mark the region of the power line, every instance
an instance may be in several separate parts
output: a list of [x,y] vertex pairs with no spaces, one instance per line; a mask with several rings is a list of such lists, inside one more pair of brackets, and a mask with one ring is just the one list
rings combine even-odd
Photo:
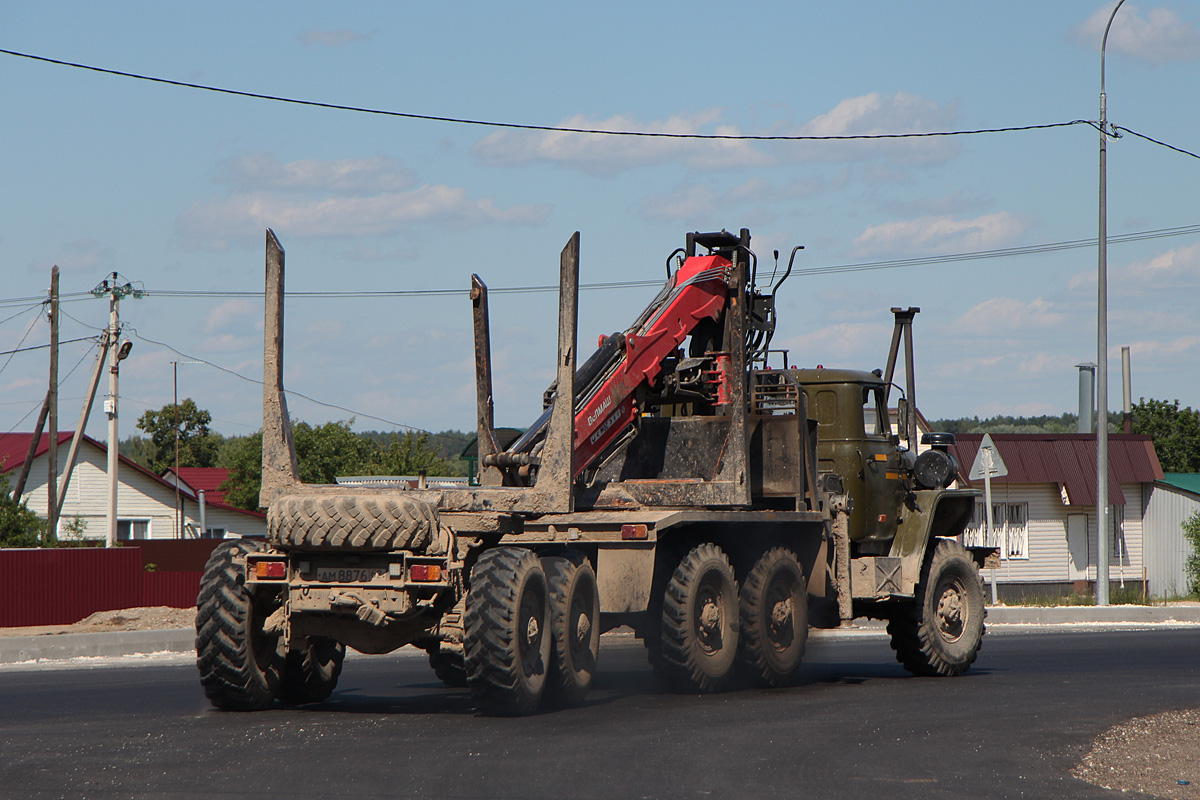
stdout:
[[0,325],[4,324],[25,314],[41,307],[42,302],[38,302],[7,318],[0,320]]
[[[48,343],[46,344],[37,345],[26,347],[18,347],[17,349],[6,351],[0,351],[0,355],[12,355],[18,353],[27,352],[42,349],[50,348],[52,345]],[[95,337],[80,337],[59,342],[60,345],[86,341],[90,341],[95,339]]]
[[[357,417],[361,417],[431,437],[437,439],[458,440],[420,428],[362,412],[340,405],[324,402],[294,390],[285,390],[285,394],[306,400],[320,406],[346,412]],[[249,377],[230,369],[193,355],[187,354],[166,343],[157,341],[144,336],[131,326],[127,326],[127,330],[138,339],[167,349],[184,358],[197,361],[245,381],[261,386],[263,381]]]
[[0,374],[2,374],[12,360],[16,352],[19,352],[22,345],[40,318],[40,315],[34,318],[27,327],[17,346],[17,350],[7,352],[8,358],[0,368]]
[[1078,119],[1065,122],[956,131],[841,135],[761,135],[699,134],[597,129],[501,122],[393,111],[299,99],[175,80],[72,62],[0,48],[0,53],[46,63],[121,77],[216,93],[304,106],[425,121],[497,128],[598,135],[696,140],[770,141],[822,141],[877,140],[938,137],[1040,130],[1084,124],[1095,126],[1094,122]]
[[[1095,237],[1024,246],[880,261],[814,267],[795,270],[796,274],[812,275],[900,268],[936,264],[1040,254],[1096,246]],[[335,291],[313,291],[285,292],[286,298],[303,299],[354,299],[363,298],[468,296],[468,289],[431,289],[427,290]],[[189,298],[261,298],[262,291],[212,290],[147,290],[147,296]],[[1189,225],[1115,235],[1108,238],[1110,244],[1131,242],[1178,236],[1200,234],[1200,224]],[[586,284],[580,285],[580,290],[608,290],[653,287],[661,286],[663,279],[652,279]],[[557,292],[558,285],[533,285],[528,286],[489,288],[489,294],[519,294]]]
[[1113,131],[1122,131],[1179,153],[1195,158],[1200,159],[1200,154],[1195,153],[1169,144],[1137,132],[1125,127],[1113,125]]

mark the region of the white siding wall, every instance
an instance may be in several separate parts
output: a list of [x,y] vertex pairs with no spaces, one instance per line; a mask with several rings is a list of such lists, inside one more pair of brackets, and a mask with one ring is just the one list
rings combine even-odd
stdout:
[[[1067,536],[1067,516],[1074,514],[1086,514],[1088,521],[1088,580],[1095,580],[1097,557],[1097,521],[1094,507],[1069,506],[1062,503],[1060,492],[1056,484],[1016,484],[998,483],[992,489],[992,503],[1028,503],[1028,559],[1006,559],[997,571],[997,582],[1001,585],[1008,583],[1064,582],[1071,581],[1070,558]],[[1127,552],[1120,561],[1110,553],[1110,579],[1133,581],[1142,579],[1142,519],[1141,486],[1137,484],[1122,484],[1127,503],[1123,508],[1122,521]],[[991,570],[983,572],[985,580],[991,580]]]
[[[78,517],[86,523],[85,538],[106,538],[108,498],[107,453],[86,441],[81,444],[76,463],[63,505],[60,527]],[[118,472],[117,519],[149,520],[148,539],[175,539],[175,496],[173,488],[123,464]],[[207,512],[207,526],[227,528],[229,536],[266,535],[265,519],[209,506]],[[43,455],[35,460],[27,483],[25,495],[29,508],[43,518],[47,516],[47,457]],[[198,511],[195,502],[186,502],[187,519],[198,526]],[[59,476],[65,468],[67,446],[59,446]]]
[[1182,535],[1181,526],[1192,514],[1200,510],[1200,498],[1188,492],[1159,484],[1147,489],[1145,536],[1146,566],[1151,593],[1161,597],[1179,596],[1187,592],[1187,582],[1183,565],[1192,550]]

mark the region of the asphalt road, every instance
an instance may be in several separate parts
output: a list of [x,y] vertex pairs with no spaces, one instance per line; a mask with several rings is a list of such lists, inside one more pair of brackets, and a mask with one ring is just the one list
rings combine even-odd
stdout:
[[7,669],[0,673],[0,797],[208,797],[632,798],[723,797],[750,798],[1086,798],[1127,796],[1078,782],[1068,774],[1096,735],[1123,719],[1171,709],[1200,707],[1200,634],[1196,630],[988,635],[976,669],[959,679],[910,678],[893,660],[885,639],[877,636],[814,642],[801,685],[787,690],[737,692],[709,697],[659,693],[639,647],[606,641],[598,681],[586,707],[520,719],[477,717],[466,692],[441,688],[422,658],[350,656],[337,692],[323,705],[250,714],[221,713],[208,709],[192,665],[181,658],[132,666]]

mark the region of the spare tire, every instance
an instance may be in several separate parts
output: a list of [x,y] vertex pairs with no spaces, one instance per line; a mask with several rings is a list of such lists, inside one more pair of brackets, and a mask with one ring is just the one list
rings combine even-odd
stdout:
[[429,543],[438,523],[436,507],[428,502],[400,495],[316,494],[312,495],[286,495],[272,502],[267,515],[269,542],[282,548],[322,550],[423,550]]

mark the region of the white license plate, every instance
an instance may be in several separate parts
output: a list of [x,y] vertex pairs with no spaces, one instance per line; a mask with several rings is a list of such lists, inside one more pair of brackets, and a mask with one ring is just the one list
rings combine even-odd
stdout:
[[341,567],[335,568],[317,567],[317,580],[323,582],[330,582],[343,583],[371,581],[375,576],[386,574],[386,570],[377,568],[349,568]]

